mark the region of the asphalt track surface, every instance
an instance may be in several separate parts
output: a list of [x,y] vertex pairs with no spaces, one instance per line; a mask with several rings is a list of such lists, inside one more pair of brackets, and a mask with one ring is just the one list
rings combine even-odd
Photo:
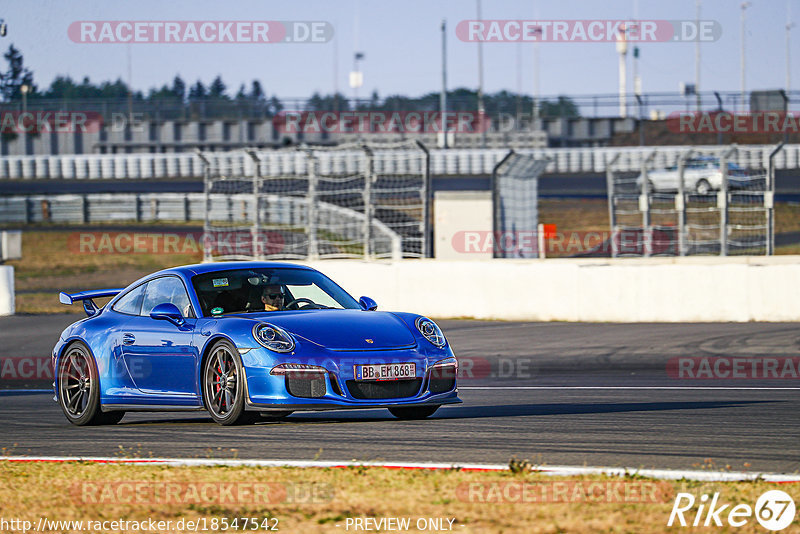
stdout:
[[[470,365],[472,377],[460,378],[461,405],[442,408],[428,421],[396,421],[385,409],[296,414],[280,422],[266,421],[247,427],[219,427],[203,413],[130,413],[114,427],[79,428],[68,424],[49,393],[0,391],[0,445],[8,455],[132,456],[270,459],[372,460],[426,462],[505,463],[512,457],[555,465],[678,468],[688,469],[700,466],[789,473],[800,472],[800,389],[800,380],[744,381],[699,381],[670,379],[665,371],[667,360],[677,356],[799,356],[800,334],[797,324],[760,323],[726,324],[594,324],[440,321],[463,366]],[[78,315],[0,317],[0,358],[47,355],[60,330]],[[722,389],[760,387],[770,389]]]

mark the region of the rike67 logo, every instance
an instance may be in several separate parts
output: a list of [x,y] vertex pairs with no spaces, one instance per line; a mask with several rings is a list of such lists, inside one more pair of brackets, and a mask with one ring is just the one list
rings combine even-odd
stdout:
[[716,492],[712,495],[704,494],[697,500],[693,494],[681,492],[677,494],[666,526],[696,527],[700,526],[704,527],[715,526],[741,527],[747,525],[753,517],[764,528],[771,531],[780,531],[789,526],[794,520],[796,511],[795,504],[791,496],[780,490],[771,490],[762,494],[757,500],[754,508],[750,504],[742,503],[738,504],[726,503],[720,498],[720,493]]

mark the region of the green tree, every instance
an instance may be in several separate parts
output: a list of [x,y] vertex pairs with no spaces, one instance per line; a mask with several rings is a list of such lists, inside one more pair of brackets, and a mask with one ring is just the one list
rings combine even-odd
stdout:
[[221,77],[222,76],[217,76],[212,82],[210,86],[209,85],[208,97],[212,99],[228,99],[226,92],[227,88]]
[[3,56],[8,63],[8,69],[5,73],[0,73],[0,93],[5,101],[15,100],[21,98],[21,86],[25,85],[30,86],[29,95],[36,93],[36,87],[33,82],[33,73],[24,66],[23,56],[20,51],[11,44],[8,50]]
[[203,99],[207,97],[207,92],[205,87],[203,83],[199,80],[190,88],[188,97],[190,101]]

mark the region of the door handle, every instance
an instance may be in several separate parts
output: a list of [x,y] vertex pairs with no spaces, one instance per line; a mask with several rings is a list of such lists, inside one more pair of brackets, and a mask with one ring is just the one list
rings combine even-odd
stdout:
[[132,345],[135,341],[135,337],[133,334],[129,333],[124,333],[123,336],[123,344],[126,345]]

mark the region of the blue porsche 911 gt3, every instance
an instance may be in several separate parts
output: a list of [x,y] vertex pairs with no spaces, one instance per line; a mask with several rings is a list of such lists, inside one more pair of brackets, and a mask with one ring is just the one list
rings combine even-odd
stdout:
[[[65,328],[53,351],[55,399],[70,422],[77,425],[118,423],[126,411],[207,410],[216,422],[225,425],[253,422],[260,416],[282,418],[295,411],[385,407],[399,419],[416,419],[431,416],[442,404],[459,403],[456,384],[457,360],[439,327],[428,318],[408,313],[378,312],[374,300],[364,296],[358,301],[317,269],[285,263],[241,262],[199,264],[168,269],[149,275],[123,289],[85,291],[74,294],[60,293],[60,301],[68,305],[81,300],[88,317]],[[101,308],[92,299],[114,297]]]

